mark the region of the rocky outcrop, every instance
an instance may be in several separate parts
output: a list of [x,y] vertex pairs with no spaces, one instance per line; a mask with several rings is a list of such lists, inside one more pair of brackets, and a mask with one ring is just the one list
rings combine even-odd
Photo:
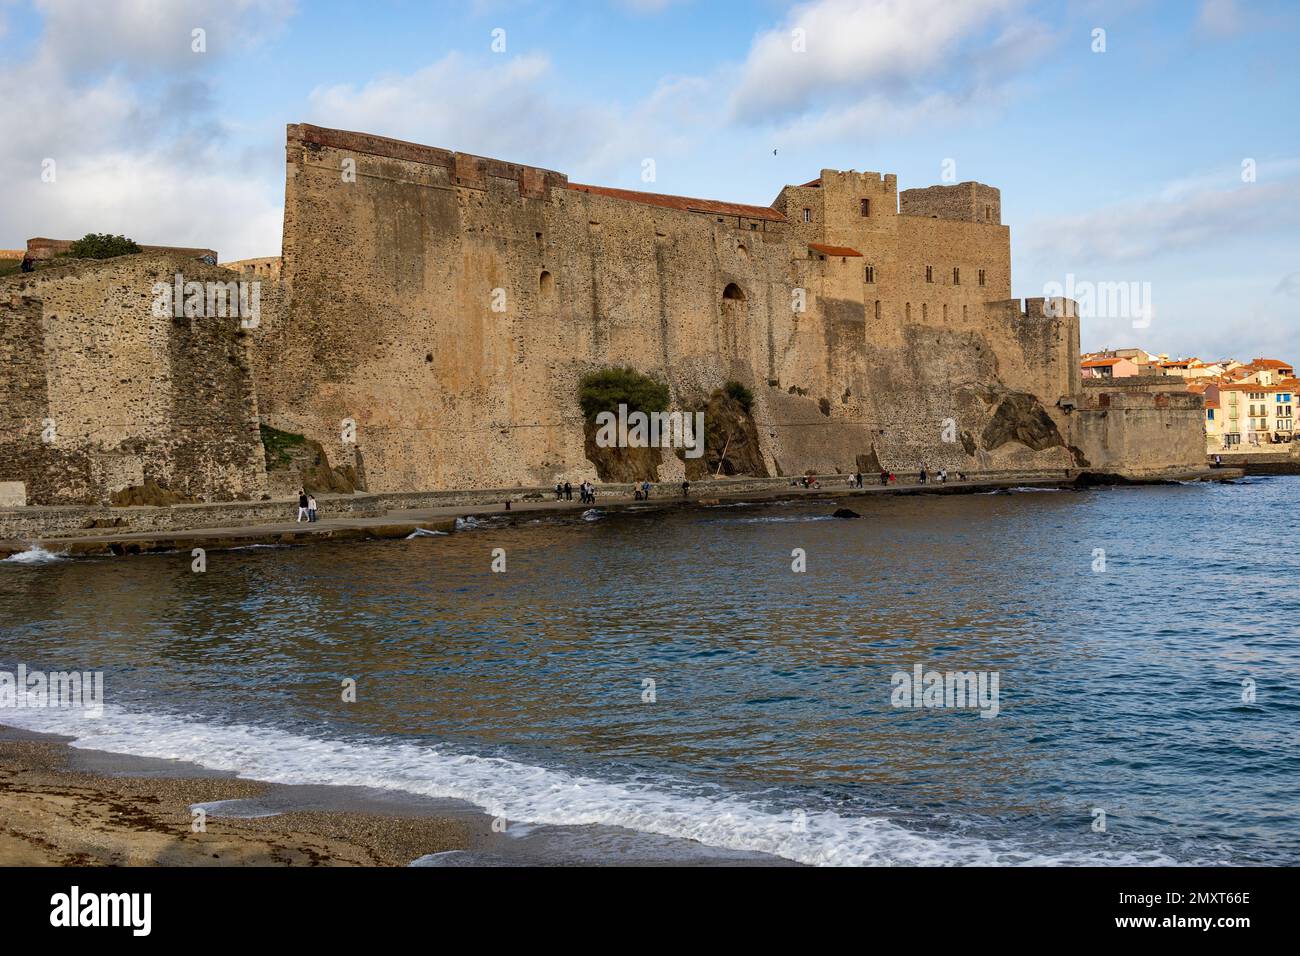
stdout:
[[749,408],[740,400],[722,389],[714,391],[700,409],[704,412],[705,434],[705,453],[702,457],[688,458],[680,449],[676,454],[684,462],[687,478],[693,481],[713,475],[770,477],[762,456],[757,428]]
[[589,420],[584,427],[584,449],[586,458],[595,467],[599,480],[606,482],[659,482],[658,470],[662,463],[662,451],[658,448],[599,447],[596,442],[597,426]]
[[998,403],[991,420],[986,424],[981,437],[981,444],[984,449],[992,451],[1010,442],[1016,442],[1036,451],[1057,447],[1065,447],[1065,442],[1056,425],[1035,396],[1018,392],[1005,394]]
[[323,445],[302,435],[273,428],[264,424],[260,428],[266,462],[266,470],[272,498],[296,495],[300,488],[312,494],[336,493],[349,494],[365,489],[363,481],[354,465],[331,466]]
[[129,486],[110,494],[110,504],[115,507],[142,506],[168,506],[185,503],[196,503],[199,499],[162,487],[153,481],[147,481],[142,485]]

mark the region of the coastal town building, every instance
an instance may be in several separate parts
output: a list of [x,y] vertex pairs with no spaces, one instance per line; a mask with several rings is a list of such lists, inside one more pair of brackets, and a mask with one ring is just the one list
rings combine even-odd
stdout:
[[1083,378],[1123,378],[1139,375],[1138,366],[1128,358],[1121,357],[1087,358],[1081,364]]

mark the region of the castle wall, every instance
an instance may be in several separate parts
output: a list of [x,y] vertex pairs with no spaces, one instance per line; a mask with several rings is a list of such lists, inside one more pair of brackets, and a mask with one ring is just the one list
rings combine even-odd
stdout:
[[1091,471],[1112,472],[1135,477],[1201,464],[1205,461],[1204,408],[1202,396],[1185,392],[1155,393],[1125,389],[1090,395],[1088,404],[1074,411],[1074,442]]
[[[752,388],[761,453],[771,474],[847,471],[862,467],[1059,468],[1073,463],[1070,406],[1078,392],[1078,320],[1045,313],[1041,300],[1011,301],[1009,238],[993,188],[967,183],[911,200],[912,210],[939,209],[943,216],[900,214],[894,176],[824,170],[816,185],[786,187],[774,204],[786,221],[682,201],[571,185],[558,173],[360,134],[293,125],[289,130],[282,274],[291,301],[284,313],[255,336],[261,414],[268,423],[322,441],[332,462],[356,465],[370,491],[497,485],[539,485],[591,476],[576,390],[584,372],[626,364],[667,381],[676,407],[693,404],[732,378]],[[669,454],[661,479],[679,476],[681,465]],[[806,311],[791,308],[795,290],[804,290]]]
[[[230,274],[180,255],[144,254],[57,267],[0,280],[0,341],[7,373],[0,377],[0,481],[23,481],[31,504],[93,503],[107,500],[115,492],[152,482],[178,494],[202,500],[256,499],[265,493],[265,475],[247,338],[238,328],[238,319],[177,318],[153,315],[155,282],[171,283],[178,270],[189,280],[231,280]],[[274,309],[273,295],[263,294],[262,310]]]

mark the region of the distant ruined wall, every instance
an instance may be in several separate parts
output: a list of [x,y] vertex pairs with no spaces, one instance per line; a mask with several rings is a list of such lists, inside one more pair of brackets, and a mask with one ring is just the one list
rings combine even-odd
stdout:
[[[152,483],[189,498],[213,501],[260,498],[267,489],[247,338],[236,319],[177,318],[152,315],[155,282],[171,283],[177,270],[188,280],[231,280],[231,274],[181,255],[143,254],[49,268],[0,281],[0,477],[0,481],[24,481],[28,504],[79,504],[104,502],[115,492]],[[263,288],[262,310],[275,309],[275,292]]]
[[[731,378],[751,387],[762,458],[770,474],[847,472],[859,467],[1062,468],[1077,463],[1070,409],[1079,403],[1078,322],[1072,309],[1045,311],[1042,300],[1011,300],[1010,247],[997,190],[977,183],[909,192],[901,213],[895,177],[825,169],[814,184],[785,187],[773,206],[784,218],[724,214],[704,205],[637,202],[570,185],[564,174],[362,134],[295,125],[288,128],[283,271],[288,307],[254,336],[259,405],[264,421],[321,442],[332,463],[355,466],[371,491],[541,484],[591,475],[576,392],[583,373],[624,364],[667,381],[675,408],[694,405]],[[667,454],[660,479],[680,478],[682,463]],[[801,290],[806,310],[791,307]],[[810,243],[842,251],[819,253]]]

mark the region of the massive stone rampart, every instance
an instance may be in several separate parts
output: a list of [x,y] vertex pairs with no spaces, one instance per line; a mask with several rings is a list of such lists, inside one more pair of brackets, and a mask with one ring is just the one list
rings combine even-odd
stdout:
[[[751,387],[761,452],[771,474],[846,471],[869,464],[913,469],[919,461],[956,468],[1068,466],[1072,460],[1060,402],[1077,390],[1078,323],[1072,314],[1044,316],[1040,300],[1010,300],[1009,233],[996,214],[900,216],[894,176],[824,170],[819,181],[785,189],[772,207],[752,207],[572,186],[563,174],[360,134],[294,125],[289,130],[282,276],[290,298],[280,326],[263,328],[256,339],[261,413],[280,427],[323,442],[332,461],[356,465],[371,491],[545,482],[591,474],[576,393],[583,373],[626,364],[667,381],[676,408],[697,404],[729,379]],[[1022,393],[1062,427],[1061,442],[1037,448],[1013,442],[985,450],[979,440],[1007,397]],[[661,478],[674,478],[681,463],[667,455]],[[989,194],[982,186],[964,193],[971,204]]]

